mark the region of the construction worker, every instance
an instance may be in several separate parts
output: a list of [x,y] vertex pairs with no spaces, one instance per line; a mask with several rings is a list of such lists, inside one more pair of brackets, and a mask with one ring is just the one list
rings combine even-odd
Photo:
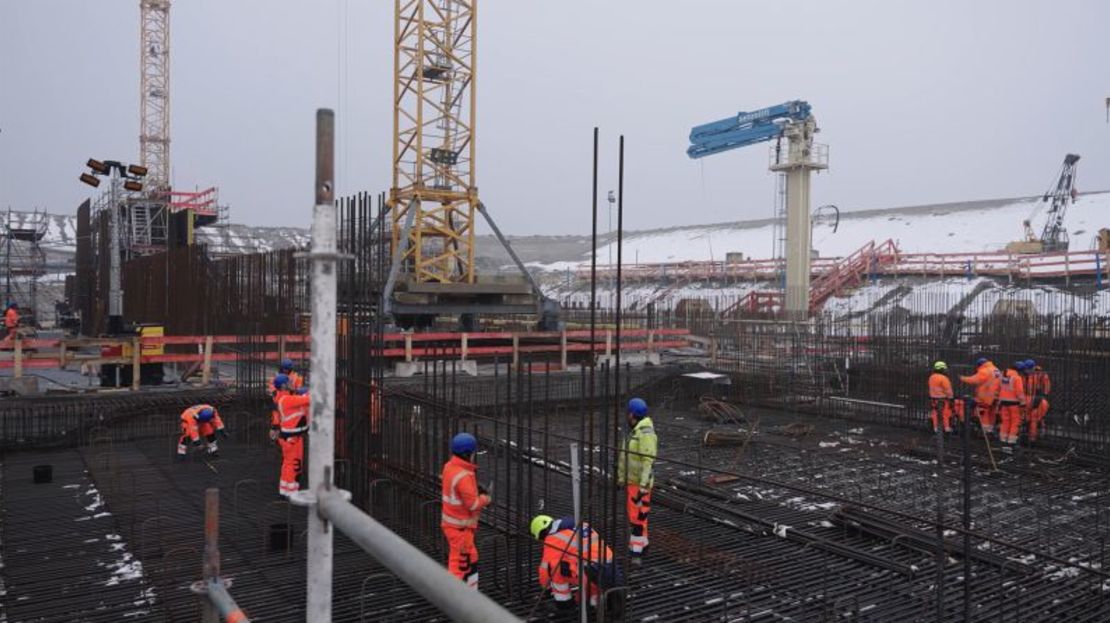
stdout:
[[612,552],[599,535],[584,523],[577,530],[572,516],[556,519],[547,515],[538,515],[531,521],[530,530],[532,537],[544,544],[538,571],[538,580],[542,590],[549,590],[557,606],[561,609],[572,609],[581,592],[575,594],[575,589],[580,587],[579,564],[580,556],[586,578],[584,591],[589,594],[589,606],[596,607],[602,591],[622,583],[620,572],[614,561]]
[[1022,414],[1025,408],[1026,400],[1025,391],[1021,371],[1024,367],[1024,361],[1017,361],[1013,367],[1008,368],[1000,380],[999,404],[1000,426],[999,436],[1001,442],[1010,445],[1017,443],[1022,421]]
[[1025,389],[1027,400],[1028,440],[1032,443],[1038,439],[1042,423],[1049,409],[1049,402],[1047,398],[1051,391],[1051,380],[1048,374],[1032,358],[1023,361],[1026,375]]
[[624,450],[618,463],[618,482],[624,485],[626,490],[626,509],[630,526],[629,549],[632,556],[639,557],[643,555],[649,543],[648,534],[648,518],[651,507],[651,492],[653,484],[653,476],[652,467],[657,455],[658,442],[651,418],[647,416],[648,404],[640,398],[632,398],[628,404],[627,421],[631,431],[624,444]]
[[279,370],[279,374],[285,374],[288,378],[289,391],[301,390],[304,386],[304,380],[302,376],[294,370],[294,362],[288,358],[284,358],[280,363]]
[[995,418],[1000,387],[1001,373],[993,363],[984,357],[979,357],[976,361],[976,371],[974,375],[960,377],[961,382],[975,386],[976,390],[975,398],[976,404],[975,411],[984,432],[989,433],[993,432],[995,424]]
[[276,439],[282,454],[282,459],[279,477],[279,496],[286,498],[300,489],[299,479],[303,471],[304,447],[304,438],[308,430],[308,424],[310,397],[304,388],[294,391],[289,389],[289,379],[286,375],[280,374],[274,378],[275,398],[278,419]]
[[187,442],[191,442],[194,447],[198,447],[202,444],[202,440],[207,443],[207,454],[214,458],[218,458],[217,434],[226,438],[227,432],[216,408],[207,404],[198,404],[184,410],[180,416],[181,432],[177,447],[177,456],[179,460],[183,460],[187,453]]
[[947,364],[942,361],[936,361],[933,365],[933,371],[928,378],[928,387],[930,400],[931,420],[934,432],[938,432],[938,426],[943,424],[943,431],[948,434],[951,430],[952,403],[954,396],[952,386],[947,374]]
[[5,341],[14,341],[17,336],[20,318],[18,303],[12,302],[6,308],[4,316],[4,326],[6,330],[6,334]]
[[448,542],[449,549],[447,568],[450,573],[464,582],[468,587],[478,590],[478,552],[475,545],[475,537],[481,510],[492,502],[490,494],[477,482],[475,456],[478,447],[476,438],[469,433],[462,432],[455,435],[451,441],[450,449],[453,456],[444,464],[442,472],[442,491],[441,528]]

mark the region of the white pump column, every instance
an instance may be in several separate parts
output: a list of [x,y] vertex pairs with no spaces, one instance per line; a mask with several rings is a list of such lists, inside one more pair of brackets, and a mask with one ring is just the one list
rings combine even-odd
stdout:
[[804,121],[787,123],[782,131],[788,142],[785,152],[772,147],[770,171],[786,173],[787,205],[786,247],[786,280],[784,298],[784,310],[787,317],[794,319],[805,319],[809,313],[812,238],[810,204],[810,172],[827,168],[827,146],[813,144],[813,137],[817,130],[816,123],[812,116]]

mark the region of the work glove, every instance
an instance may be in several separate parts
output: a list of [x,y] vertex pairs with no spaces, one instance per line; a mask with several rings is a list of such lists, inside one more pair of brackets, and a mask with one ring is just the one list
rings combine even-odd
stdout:
[[220,436],[221,437],[225,439],[229,438],[229,432],[225,429],[227,428],[222,428],[217,431]]
[[487,494],[480,494],[479,499],[482,503],[483,506],[487,506],[491,504],[492,500],[491,496]]
[[483,485],[479,484],[478,485],[478,491],[480,495],[485,495],[488,497],[489,492],[488,491]]
[[571,576],[572,572],[571,566],[569,561],[564,560],[560,562],[560,569],[561,573],[565,576]]

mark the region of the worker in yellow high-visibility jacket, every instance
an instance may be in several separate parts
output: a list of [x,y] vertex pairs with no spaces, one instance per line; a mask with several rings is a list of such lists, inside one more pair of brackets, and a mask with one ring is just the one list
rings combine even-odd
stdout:
[[658,440],[651,419],[648,415],[648,404],[640,398],[632,398],[628,404],[628,422],[631,432],[625,441],[624,448],[618,463],[618,481],[624,485],[626,490],[626,506],[630,528],[629,551],[633,557],[639,557],[643,555],[649,543],[648,534],[648,518],[651,507],[651,492],[654,480],[652,470],[658,449]]

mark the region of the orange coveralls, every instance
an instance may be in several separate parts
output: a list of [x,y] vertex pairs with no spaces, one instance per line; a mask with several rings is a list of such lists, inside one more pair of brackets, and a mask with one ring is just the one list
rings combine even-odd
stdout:
[[309,394],[299,395],[279,390],[275,399],[278,419],[278,443],[282,453],[282,460],[279,478],[279,494],[286,497],[299,490],[298,476],[303,472],[304,444],[304,436],[307,432],[310,398]]
[[954,396],[951,383],[947,375],[940,372],[933,372],[928,379],[928,384],[931,412],[930,416],[934,432],[938,431],[938,411],[942,422],[944,432],[951,432],[951,420],[952,412],[951,403]]
[[[212,454],[218,451],[215,434],[219,431],[224,429],[224,424],[217,410],[209,404],[199,404],[185,409],[180,416],[181,432],[177,447],[177,454],[183,456],[187,453],[187,442],[198,443],[203,436],[208,445],[207,452]],[[213,418],[207,422],[200,422],[197,418],[197,413],[206,408],[213,409]]]
[[441,519],[441,528],[448,542],[449,550],[447,567],[449,572],[475,590],[478,588],[478,552],[475,545],[475,535],[481,510],[490,503],[490,497],[479,492],[476,474],[477,465],[457,456],[453,456],[443,467],[441,497],[442,502]]
[[1001,423],[999,435],[1002,442],[1012,445],[1018,441],[1022,420],[1022,413],[1025,407],[1026,401],[1025,391],[1022,377],[1015,369],[1009,368],[1000,381],[1000,391],[999,395]]
[[988,361],[978,367],[975,375],[959,377],[962,382],[976,387],[976,415],[979,419],[984,432],[992,432],[995,425],[996,404],[1000,389],[1001,373],[992,362]]
[[19,312],[14,308],[9,307],[5,312],[4,317],[4,325],[7,332],[6,340],[10,340],[14,341],[16,337],[20,320]]
[[1051,379],[1047,373],[1038,366],[1027,375],[1025,386],[1027,400],[1028,426],[1028,437],[1031,442],[1037,440],[1042,422],[1049,409],[1049,402],[1046,397],[1051,393]]
[[[604,565],[613,565],[613,553],[597,533],[591,530],[588,524],[583,524],[582,530],[574,530],[574,524],[571,518],[558,519],[544,540],[544,547],[538,571],[538,580],[542,590],[550,588],[553,598],[557,602],[568,602],[575,596],[573,589],[581,584],[578,571],[578,558],[583,548],[582,540],[588,542],[589,550],[582,553],[584,566],[592,565],[595,570]],[[588,592],[590,605],[597,606],[601,591],[596,583],[590,581],[587,575],[584,590]],[[564,524],[570,527],[562,528]]]

